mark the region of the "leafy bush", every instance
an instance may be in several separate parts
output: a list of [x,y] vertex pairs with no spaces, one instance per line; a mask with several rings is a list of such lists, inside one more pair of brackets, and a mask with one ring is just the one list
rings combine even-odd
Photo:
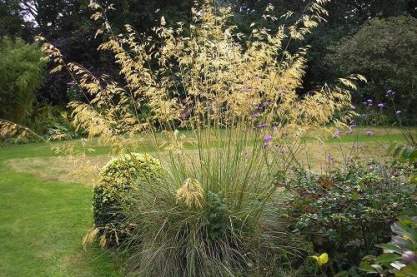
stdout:
[[387,276],[390,274],[394,274],[399,277],[417,276],[417,217],[410,218],[408,217],[404,217],[399,220],[399,222],[395,223],[390,227],[394,235],[389,243],[378,245],[385,252],[377,257],[373,256],[368,256],[364,257],[361,263],[361,269],[369,273],[375,273],[381,276]]
[[50,141],[68,140],[76,138],[80,136],[81,132],[76,130],[71,123],[71,116],[63,108],[55,106],[47,105],[43,105],[34,107],[34,115],[31,119],[31,129],[42,135]]
[[410,177],[410,182],[417,184],[417,134],[412,129],[408,129],[402,128],[402,134],[406,144],[394,144],[391,146],[389,151],[398,162],[407,164],[415,169],[412,173]]
[[291,215],[296,218],[294,229],[313,242],[316,251],[329,253],[334,265],[338,271],[347,269],[358,264],[362,256],[377,252],[375,244],[387,241],[390,234],[389,225],[403,212],[416,207],[416,186],[407,183],[407,176],[413,170],[394,167],[385,167],[376,163],[371,163],[366,166],[358,164],[351,164],[344,170],[337,170],[327,175],[322,175],[300,170],[288,184],[288,188],[294,195],[289,204],[291,208]]
[[369,97],[378,103],[386,101],[385,96],[388,90],[397,92],[394,98],[395,104],[394,108],[390,110],[391,116],[395,114],[395,107],[400,107],[404,116],[412,123],[416,120],[414,108],[417,100],[415,89],[417,65],[416,59],[414,58],[417,54],[417,19],[410,16],[401,16],[383,19],[376,18],[363,25],[361,29],[354,35],[341,40],[338,44],[330,49],[333,53],[328,55],[327,60],[331,64],[341,73],[348,74],[353,72],[362,74],[369,80],[368,84],[360,90],[362,97],[359,101],[366,101]]
[[103,246],[112,246],[119,245],[129,232],[130,224],[125,221],[125,216],[123,212],[123,206],[129,204],[126,200],[127,194],[140,188],[144,181],[151,183],[157,178],[161,169],[161,165],[158,160],[147,154],[143,155],[141,154],[133,153],[124,155],[116,159],[111,160],[100,172],[101,178],[100,182],[94,188],[94,192],[93,205],[95,229],[94,227],[92,238],[99,234],[100,238],[100,244]]
[[32,111],[33,104],[36,98],[35,91],[40,87],[42,80],[42,75],[44,67],[44,63],[42,60],[42,53],[37,45],[26,44],[20,39],[13,40],[6,38],[0,40],[0,119],[6,119],[21,124],[27,124]]

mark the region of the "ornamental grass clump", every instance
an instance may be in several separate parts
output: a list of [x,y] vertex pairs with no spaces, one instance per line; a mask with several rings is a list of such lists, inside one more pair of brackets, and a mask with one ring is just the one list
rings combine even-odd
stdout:
[[[98,50],[114,55],[115,61],[120,67],[120,76],[113,78],[107,75],[97,77],[79,64],[65,62],[59,50],[47,42],[42,49],[57,66],[54,71],[65,69],[69,72],[84,93],[85,101],[71,102],[69,106],[76,126],[92,136],[99,136],[113,143],[118,140],[120,134],[136,134],[153,129],[173,131],[176,127],[194,127],[222,121],[222,125],[233,125],[235,121],[253,121],[255,116],[259,124],[273,124],[277,127],[303,133],[306,129],[335,124],[343,124],[356,114],[352,111],[350,90],[356,88],[354,80],[365,80],[361,75],[355,75],[338,79],[334,84],[316,88],[301,97],[297,92],[301,87],[306,68],[308,47],[289,52],[287,45],[291,41],[301,40],[323,20],[327,13],[322,6],[328,0],[314,0],[306,8],[306,13],[291,26],[279,26],[273,30],[254,23],[250,26],[252,32],[248,35],[237,32],[237,27],[230,23],[232,14],[230,7],[215,4],[212,0],[197,1],[192,10],[192,22],[188,25],[179,22],[176,26],[168,26],[162,17],[160,26],[155,27],[150,35],[138,34],[127,24],[125,33],[117,35],[113,31],[106,15],[110,8],[104,8],[92,0],[90,6],[94,12],[92,19],[100,24],[97,36],[102,36],[103,41]],[[265,26],[277,19],[269,14],[274,7],[268,6],[264,15]]]
[[[120,67],[120,75],[113,78],[109,76],[96,77],[80,65],[66,62],[58,49],[49,44],[44,44],[44,50],[57,65],[56,70],[67,68],[85,95],[85,101],[70,103],[75,126],[93,137],[99,137],[123,149],[122,139],[129,136],[153,141],[153,155],[161,161],[161,174],[156,180],[140,179],[138,187],[127,194],[123,212],[126,219],[133,227],[124,245],[118,250],[123,250],[128,258],[128,272],[143,276],[194,276],[275,275],[289,264],[288,259],[300,255],[302,251],[294,237],[287,234],[281,203],[284,196],[279,187],[299,148],[299,140],[308,129],[344,124],[352,118],[350,90],[355,88],[354,80],[364,80],[360,75],[339,80],[334,86],[326,85],[302,96],[297,93],[305,73],[307,48],[301,48],[291,53],[287,46],[289,41],[300,40],[322,21],[327,12],[321,7],[328,0],[314,0],[306,8],[306,13],[291,26],[280,26],[272,30],[252,23],[249,37],[237,32],[236,26],[231,25],[231,8],[210,0],[196,1],[192,11],[192,24],[179,23],[173,27],[167,26],[164,17],[150,35],[136,34],[131,26],[126,26],[126,34],[115,35],[105,15],[109,10],[92,1],[93,19],[101,24],[97,33],[104,41],[98,49],[111,53]],[[269,15],[273,6],[268,6],[264,19],[274,21],[276,17]]]
[[276,158],[276,153],[265,147],[263,139],[265,130],[261,130],[248,126],[237,126],[233,128],[195,130],[184,139],[190,140],[195,139],[196,150],[179,151],[175,149],[160,153],[163,168],[161,176],[158,181],[141,185],[141,189],[132,191],[128,208],[124,211],[128,221],[137,226],[132,232],[126,251],[129,257],[128,270],[138,275],[151,276],[232,276],[242,274],[260,274],[264,276],[272,275],[288,265],[290,259],[302,256],[303,250],[297,239],[286,233],[286,223],[280,202],[284,195],[277,189],[280,185],[276,173],[282,169],[282,161]]

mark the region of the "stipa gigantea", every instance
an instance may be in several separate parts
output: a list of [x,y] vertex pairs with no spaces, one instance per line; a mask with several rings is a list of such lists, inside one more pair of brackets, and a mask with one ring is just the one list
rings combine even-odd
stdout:
[[184,23],[172,28],[163,20],[154,30],[154,34],[148,36],[136,34],[131,26],[126,26],[126,33],[118,35],[113,34],[109,23],[104,15],[107,10],[94,2],[90,5],[94,11],[93,19],[102,24],[99,30],[107,34],[107,38],[98,49],[114,54],[115,60],[120,67],[120,74],[124,79],[125,86],[111,80],[108,76],[96,77],[80,65],[72,63],[65,63],[59,50],[48,44],[44,45],[44,50],[58,65],[59,69],[65,68],[69,71],[86,95],[87,102],[74,102],[69,105],[73,112],[75,124],[88,132],[92,136],[106,137],[115,142],[118,134],[135,134],[151,129],[173,129],[183,126],[207,125],[216,120],[221,120],[223,125],[232,124],[237,119],[241,121],[253,121],[253,115],[258,113],[258,120],[284,128],[304,130],[314,127],[332,124],[342,124],[354,116],[350,104],[350,90],[355,88],[354,81],[364,79],[360,76],[356,75],[341,79],[339,86],[325,86],[309,93],[301,98],[296,91],[302,84],[302,79],[305,73],[307,48],[301,48],[293,53],[288,52],[286,42],[295,39],[301,39],[310,32],[323,20],[326,13],[322,6],[328,1],[313,1],[306,9],[306,14],[290,26],[280,26],[275,30],[252,26],[252,32],[243,45],[242,34],[236,32],[236,26],[230,25],[231,10],[226,7],[216,7],[208,0],[194,6],[192,23],[187,29]]
[[[277,147],[279,155],[270,152],[277,142],[297,141],[308,129],[335,124],[343,124],[354,115],[350,108],[350,90],[354,88],[352,81],[360,80],[360,75],[342,79],[339,86],[324,86],[301,97],[297,93],[305,73],[307,47],[291,53],[286,45],[289,40],[302,39],[322,20],[326,13],[320,5],[328,1],[316,0],[306,10],[306,14],[292,26],[281,26],[274,30],[253,26],[250,37],[242,43],[241,36],[229,22],[231,11],[228,7],[217,7],[208,0],[194,6],[192,24],[168,27],[164,19],[151,36],[137,35],[129,25],[125,33],[117,36],[112,33],[101,6],[93,3],[94,19],[103,23],[101,31],[109,37],[99,48],[113,54],[124,82],[118,83],[105,76],[97,78],[80,65],[64,63],[63,67],[71,73],[86,94],[88,101],[71,103],[75,123],[92,136],[99,136],[117,144],[121,135],[152,134],[155,144],[170,146],[155,153],[163,165],[163,172],[158,180],[146,183],[129,195],[130,203],[125,211],[127,218],[137,226],[128,244],[131,271],[148,276],[207,276],[260,273],[266,266],[272,276],[276,269],[269,266],[283,261],[283,257],[300,254],[295,242],[286,239],[278,186],[295,155],[291,147]],[[195,151],[190,151],[177,129],[185,129],[185,137],[191,139]],[[53,56],[60,57],[50,44],[44,48]]]

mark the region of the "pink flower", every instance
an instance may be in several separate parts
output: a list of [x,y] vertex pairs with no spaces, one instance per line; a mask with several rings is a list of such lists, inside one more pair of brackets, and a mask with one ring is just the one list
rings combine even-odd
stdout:
[[334,134],[333,137],[334,138],[339,138],[341,135],[341,131],[338,129],[336,129]]

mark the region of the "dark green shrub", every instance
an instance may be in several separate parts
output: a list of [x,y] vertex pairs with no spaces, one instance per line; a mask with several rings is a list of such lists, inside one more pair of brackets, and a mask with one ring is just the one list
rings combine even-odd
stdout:
[[[417,95],[415,92],[415,85],[417,81],[417,59],[415,59],[417,52],[417,19],[410,16],[398,16],[400,17],[382,18],[374,18],[362,26],[359,31],[352,36],[346,37],[329,50],[332,52],[325,58],[331,66],[340,74],[358,73],[364,75],[368,80],[368,84],[359,90],[359,99],[354,96],[359,103],[368,99],[372,99],[374,108],[379,103],[391,104],[383,110],[394,120],[396,111],[400,110],[404,123],[412,124],[416,121],[415,105],[417,101]],[[386,95],[391,95],[391,97],[386,97]]]
[[315,250],[319,253],[325,252],[329,253],[334,266],[337,271],[348,269],[360,262],[360,258],[367,254],[378,253],[375,244],[388,241],[390,234],[389,226],[402,212],[416,207],[416,189],[415,185],[407,183],[407,176],[412,170],[394,167],[385,167],[376,163],[371,163],[367,165],[352,164],[343,170],[337,170],[326,175],[320,175],[305,171],[298,171],[288,185],[289,190],[293,193],[290,203],[290,214],[297,219],[293,228],[307,239],[313,242]]
[[36,115],[31,118],[31,128],[39,134],[46,136],[50,141],[66,140],[73,139],[79,137],[81,132],[77,131],[70,122],[71,118],[70,114],[62,108],[60,107],[48,105],[43,105],[41,106],[36,106],[34,109],[34,114]]
[[27,124],[32,112],[33,105],[36,99],[35,92],[41,85],[43,71],[45,63],[41,60],[42,56],[40,49],[37,45],[33,45],[27,44],[19,39],[13,40],[6,38],[0,39],[0,118],[9,120],[21,124]]
[[402,128],[402,134],[406,144],[393,144],[390,148],[390,152],[397,161],[399,163],[403,163],[410,166],[415,168],[414,172],[410,175],[410,182],[417,184],[417,133],[410,129]]
[[128,204],[127,198],[129,193],[140,188],[141,180],[147,180],[147,182],[152,182],[152,180],[157,178],[161,168],[160,161],[147,154],[130,153],[119,157],[110,161],[100,172],[101,178],[100,182],[94,188],[93,208],[94,212],[94,222],[95,224],[94,235],[100,235],[100,243],[103,247],[119,245],[128,233],[130,228],[129,223],[125,221],[125,216],[122,211],[123,207]]

